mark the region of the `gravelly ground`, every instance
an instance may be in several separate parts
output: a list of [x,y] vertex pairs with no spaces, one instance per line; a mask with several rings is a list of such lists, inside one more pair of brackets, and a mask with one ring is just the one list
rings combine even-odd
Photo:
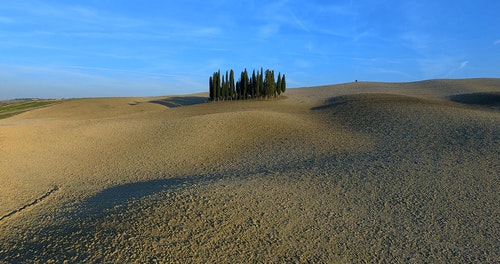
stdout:
[[[0,134],[2,179],[0,212],[4,215],[36,199],[57,185],[57,190],[36,204],[0,221],[0,262],[142,262],[221,262],[225,263],[248,262],[500,262],[500,150],[500,115],[494,102],[477,100],[477,93],[496,96],[500,90],[500,81],[490,79],[429,81],[403,84],[359,83],[287,91],[287,98],[273,101],[208,103],[169,108],[164,107],[190,103],[186,98],[178,101],[121,98],[72,101],[0,121]],[[461,103],[452,102],[452,95],[460,94]],[[192,97],[198,104],[201,97]]]

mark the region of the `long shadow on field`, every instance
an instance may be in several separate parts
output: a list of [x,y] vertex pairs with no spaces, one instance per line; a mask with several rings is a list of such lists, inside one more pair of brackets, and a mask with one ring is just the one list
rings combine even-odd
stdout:
[[[349,167],[338,163],[348,162],[349,157],[343,157],[338,160],[323,159],[319,160],[312,158],[305,157],[297,161],[285,161],[274,164],[256,164],[237,171],[202,174],[166,179],[162,179],[123,184],[105,189],[76,205],[68,205],[68,207],[53,215],[54,223],[46,226],[35,226],[22,231],[19,237],[5,243],[0,239],[0,263],[33,263],[62,262],[66,260],[77,263],[84,263],[101,258],[99,262],[105,262],[105,256],[96,257],[95,246],[104,247],[113,243],[118,231],[111,220],[127,221],[126,215],[130,206],[135,207],[141,205],[134,203],[157,193],[173,191],[191,187],[195,184],[209,183],[222,178],[231,177],[243,178],[258,175],[272,175],[285,171],[295,170],[297,166],[305,170],[314,167],[323,167],[328,164],[340,167]],[[127,243],[126,239],[121,237],[122,243]],[[10,245],[3,251],[2,245]]]
[[492,107],[496,108],[500,107],[500,93],[498,92],[483,92],[479,93],[461,94],[448,97],[451,101],[466,104],[480,106],[488,107]]
[[317,111],[318,110],[326,110],[340,106],[347,104],[348,102],[342,99],[344,98],[341,97],[336,97],[328,99],[324,105],[316,106],[317,107],[313,107],[309,110]]
[[[110,230],[102,230],[102,219],[108,215],[124,210],[129,203],[135,200],[139,200],[155,193],[162,191],[167,191],[191,185],[193,183],[204,180],[204,177],[196,176],[191,178],[179,178],[163,179],[132,183],[120,185],[106,189],[87,199],[70,211],[63,212],[56,216],[55,219],[65,219],[53,224],[40,229],[36,228],[25,231],[25,237],[42,237],[44,238],[36,241],[29,239],[17,240],[17,246],[6,250],[0,250],[0,262],[13,263],[39,262],[44,263],[52,261],[59,262],[70,259],[76,262],[85,262],[91,256],[92,252],[87,252],[79,253],[65,249],[74,247],[85,248],[88,241],[92,239],[96,231],[109,232],[109,238],[115,235],[112,228],[106,228]],[[53,246],[55,242],[58,246]]]
[[[34,227],[23,231],[22,238],[7,242],[10,246],[5,250],[0,250],[0,263],[33,263],[62,262],[66,260],[77,263],[86,263],[89,259],[105,261],[105,255],[94,256],[95,251],[88,248],[94,244],[109,245],[118,233],[114,226],[106,224],[107,219],[118,215],[117,219],[126,220],[120,215],[126,212],[132,202],[146,198],[150,195],[160,192],[188,188],[197,183],[214,181],[224,176],[220,174],[207,174],[205,175],[194,175],[190,177],[183,177],[131,183],[120,185],[106,189],[83,201],[75,207],[71,206],[54,216],[55,223],[41,227]],[[242,173],[243,177],[256,173],[273,173],[265,168],[252,172]],[[81,251],[72,250],[76,248]]]
[[184,184],[190,184],[201,179],[195,178],[173,178],[171,179],[162,179],[140,182],[129,183],[109,188],[102,191],[84,201],[80,206],[80,210],[81,216],[98,216],[105,213],[110,209],[112,209],[119,205],[123,205],[130,201],[137,200],[160,191],[171,190],[181,186]]
[[209,100],[205,97],[190,96],[186,97],[167,97],[167,98],[150,101],[152,103],[159,104],[165,106],[169,108],[176,108],[176,107],[192,105],[204,103],[208,101]]

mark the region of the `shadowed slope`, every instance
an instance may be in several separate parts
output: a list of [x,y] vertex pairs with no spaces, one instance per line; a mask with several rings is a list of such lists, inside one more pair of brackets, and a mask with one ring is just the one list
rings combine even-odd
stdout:
[[498,109],[500,108],[500,92],[493,92],[489,93],[478,93],[466,94],[462,94],[451,96],[450,95],[450,100],[461,103],[480,106],[489,107],[495,108]]
[[208,98],[204,97],[188,96],[185,96],[181,97],[169,97],[161,99],[156,99],[149,102],[163,105],[169,108],[173,108],[182,106],[186,106],[208,102]]

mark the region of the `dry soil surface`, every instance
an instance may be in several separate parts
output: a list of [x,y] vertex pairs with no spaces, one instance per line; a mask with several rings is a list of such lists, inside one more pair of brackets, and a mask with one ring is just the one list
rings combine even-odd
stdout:
[[445,262],[460,263],[500,261],[500,79],[468,79],[464,80],[436,80],[408,83],[377,83],[361,82],[312,88],[290,89],[280,99],[207,103],[204,95],[150,98],[107,98],[68,100],[59,104],[0,120],[0,262],[56,262],[169,263],[214,262],[218,263],[305,262],[341,263],[358,262]]

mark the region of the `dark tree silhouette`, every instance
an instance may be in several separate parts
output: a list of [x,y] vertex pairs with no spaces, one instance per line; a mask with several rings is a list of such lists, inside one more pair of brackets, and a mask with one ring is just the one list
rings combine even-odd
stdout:
[[230,98],[233,99],[234,99],[235,95],[235,83],[234,76],[234,72],[231,68],[230,73],[229,81],[230,89],[229,87],[230,91]]
[[281,94],[281,74],[279,71],[276,83],[276,91],[279,97]]
[[255,81],[255,98],[259,98],[260,96],[260,92],[261,88],[260,83],[260,74],[258,71],[256,74],[256,77],[254,81]]
[[215,79],[216,89],[216,100],[219,100],[221,96],[221,84],[220,73],[220,69],[219,69],[216,75],[216,81]]
[[266,70],[265,75],[265,79],[264,84],[266,97],[271,97],[275,96],[275,91],[276,93],[275,86],[274,71],[268,70]]
[[256,96],[256,89],[257,85],[256,78],[255,68],[252,73],[251,79],[250,80],[251,94],[251,98],[255,98]]
[[248,82],[249,84],[248,73],[246,69],[242,73],[241,79],[242,85],[243,95],[243,99],[247,99],[248,97]]
[[282,75],[281,84],[281,91],[283,94],[286,90],[286,85],[285,74]]
[[209,79],[209,100],[213,101],[214,99],[214,89],[213,80],[213,76],[210,76]]
[[229,74],[227,70],[225,75],[224,90],[224,100],[227,100],[229,97]]
[[209,78],[209,101],[227,100],[231,100],[235,99],[240,100],[262,98],[262,97],[269,98],[279,96],[286,91],[285,75],[283,75],[279,71],[277,80],[275,80],[274,70],[267,69],[265,72],[261,66],[260,72],[254,69],[250,78],[246,69],[242,72],[241,72],[239,80],[235,82],[234,72],[232,69],[221,76],[221,72],[220,69],[211,76]]

